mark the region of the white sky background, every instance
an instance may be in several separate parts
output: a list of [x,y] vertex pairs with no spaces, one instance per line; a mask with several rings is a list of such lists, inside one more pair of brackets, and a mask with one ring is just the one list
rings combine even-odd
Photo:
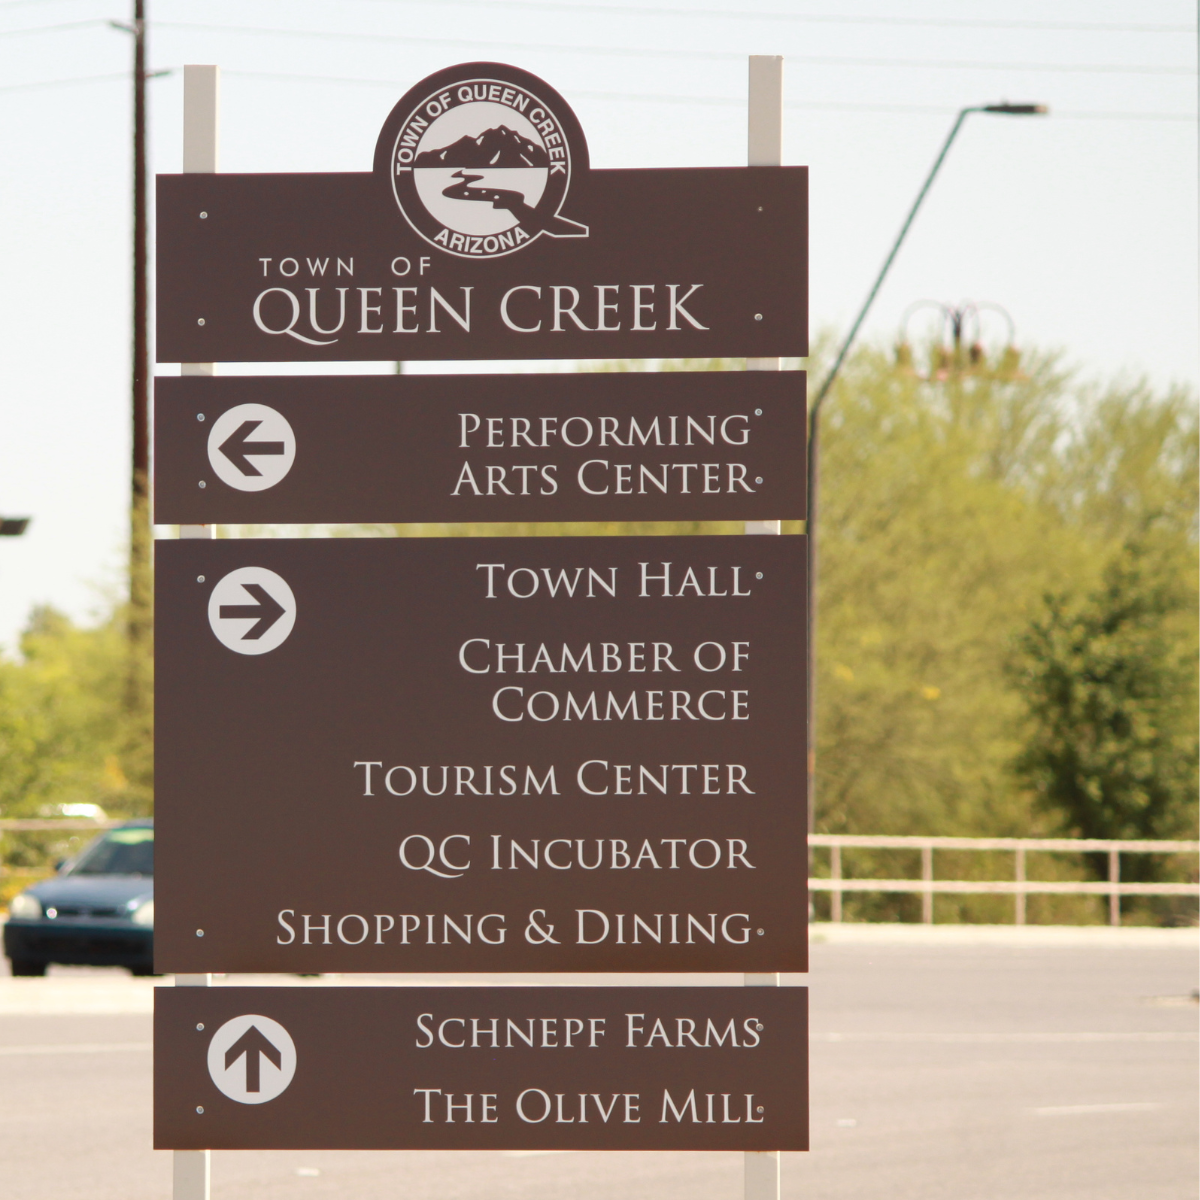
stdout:
[[[1144,372],[1158,385],[1198,382],[1196,7],[1183,0],[697,0],[700,13],[678,0],[653,5],[441,0],[149,0],[151,70],[217,62],[223,68],[221,167],[231,171],[368,171],[379,126],[404,89],[437,68],[478,58],[511,62],[543,77],[567,97],[582,121],[595,167],[735,166],[745,163],[746,54],[785,55],[785,163],[811,166],[811,304],[813,332],[847,329],[959,107],[1004,99],[1049,103],[1049,119],[970,116],[873,310],[864,335],[891,341],[906,305],[920,298],[993,300],[1013,314],[1020,343],[1062,348],[1088,377]],[[129,439],[130,38],[106,23],[130,17],[128,0],[0,0],[0,513],[35,517],[25,537],[0,541],[0,644],[11,646],[33,603],[50,602],[81,620],[100,607],[98,586],[119,591],[126,535]],[[182,76],[179,70],[151,83],[151,173],[180,170]],[[15,30],[90,21],[88,26],[19,36]],[[28,86],[96,76],[111,78],[51,87]],[[344,35],[296,37],[285,30]]]

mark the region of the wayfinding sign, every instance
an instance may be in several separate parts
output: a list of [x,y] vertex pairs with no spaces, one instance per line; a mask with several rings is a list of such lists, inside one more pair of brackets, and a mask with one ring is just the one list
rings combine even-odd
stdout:
[[680,987],[264,988],[155,988],[154,1143],[158,1149],[291,1149],[807,1150],[807,988]]
[[805,168],[592,170],[582,129],[563,97],[534,75],[496,63],[468,63],[434,74],[410,91],[392,110],[378,138],[372,171],[358,174],[159,175],[157,197],[157,354],[162,362],[667,357],[807,355],[807,177]]
[[555,521],[803,519],[804,514],[805,376],[798,372],[597,372],[535,375],[160,378],[156,383],[155,516],[160,523]]
[[157,542],[156,815],[159,843],[156,966],[164,972],[806,970],[805,912],[803,538],[794,537],[580,538],[568,539],[331,539]]

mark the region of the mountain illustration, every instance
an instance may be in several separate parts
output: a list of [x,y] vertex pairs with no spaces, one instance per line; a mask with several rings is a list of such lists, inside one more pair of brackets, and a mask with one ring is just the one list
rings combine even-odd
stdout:
[[507,168],[548,167],[549,159],[544,149],[505,126],[489,129],[475,137],[464,136],[452,144],[441,149],[424,151],[417,156],[414,165],[418,167],[461,167],[473,168],[488,167]]

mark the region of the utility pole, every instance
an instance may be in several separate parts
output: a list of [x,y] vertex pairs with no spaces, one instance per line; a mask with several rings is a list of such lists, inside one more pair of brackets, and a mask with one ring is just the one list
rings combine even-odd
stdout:
[[151,539],[149,481],[149,400],[150,378],[148,312],[148,240],[146,115],[146,31],[145,0],[134,0],[133,23],[109,22],[115,28],[134,36],[133,189],[133,285],[131,389],[132,431],[129,575],[129,594],[127,628],[130,654],[126,701],[128,713],[136,719],[148,708],[148,658],[152,635]]
[[150,369],[148,315],[148,234],[146,116],[146,27],[145,0],[134,0],[133,22],[109,21],[110,26],[134,38],[133,81],[134,85],[133,156],[133,286],[131,388],[132,420],[130,530],[127,623],[128,664],[125,701],[128,732],[124,756],[132,761],[145,759],[147,779],[151,730],[151,653],[153,629],[151,562],[149,419]]
[[133,142],[134,209],[133,236],[132,452],[130,570],[130,636],[135,648],[150,637],[151,627],[150,564],[149,431],[148,235],[147,206],[146,99],[146,36],[144,0],[134,0],[134,119]]

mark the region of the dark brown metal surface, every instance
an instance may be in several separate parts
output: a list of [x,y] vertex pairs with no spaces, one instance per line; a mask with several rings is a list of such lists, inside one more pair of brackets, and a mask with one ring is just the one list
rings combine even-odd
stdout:
[[[806,969],[805,755],[802,538],[351,539],[157,542],[156,808],[157,838],[156,964],[161,971],[765,971]],[[243,566],[266,568],[285,580],[295,597],[295,627],[278,648],[259,655],[236,653],[214,637],[207,614],[214,584]]]
[[[796,372],[647,372],[520,375],[158,378],[156,385],[155,456],[155,517],[161,523],[554,521],[802,519],[804,515],[804,374]],[[267,405],[285,418],[296,434],[296,460],[281,482],[263,491],[242,491],[220,480],[210,462],[209,432],[223,412],[247,403]]]
[[[220,988],[156,988],[154,1142],[157,1149],[406,1149],[805,1150],[808,1145],[807,1062],[807,989],[695,987],[445,988]],[[264,1103],[241,1103],[216,1088],[206,1063],[210,1044],[226,1022],[249,1013],[280,1023],[295,1044],[295,1073],[285,1090]],[[279,1052],[264,1021],[267,1043],[247,1040],[237,1049],[269,1059]],[[248,1064],[234,1053],[232,1071],[245,1073]]]
[[[374,174],[159,175],[157,199],[157,354],[159,362],[600,358],[618,357],[801,356],[807,354],[807,172],[798,166],[732,169],[590,170],[573,179],[569,200],[572,218],[588,227],[587,237],[540,238],[509,256],[479,260],[457,257],[434,248],[410,228]],[[560,311],[572,307],[574,288],[576,320]]]

